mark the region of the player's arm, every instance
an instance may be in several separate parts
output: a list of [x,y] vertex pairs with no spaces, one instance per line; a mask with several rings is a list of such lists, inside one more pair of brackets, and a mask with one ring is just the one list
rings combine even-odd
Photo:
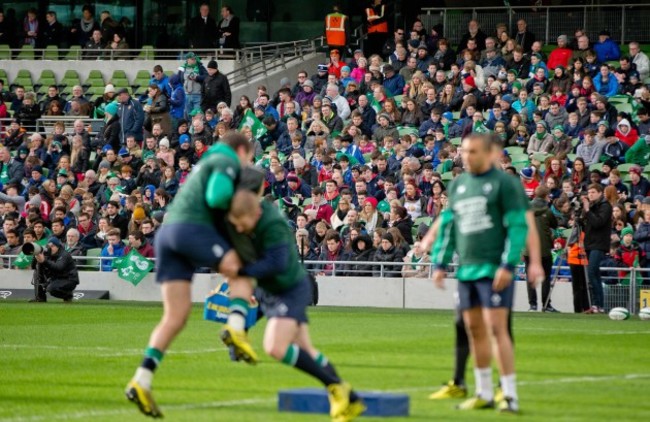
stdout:
[[437,287],[444,288],[444,279],[446,267],[451,261],[455,247],[454,229],[453,220],[453,213],[450,208],[441,213],[437,221],[437,229],[436,238],[431,253],[431,260],[434,267],[433,280]]
[[234,191],[234,180],[229,175],[224,172],[215,172],[209,177],[206,189],[206,201],[209,207],[216,209],[227,210],[230,204]]
[[528,200],[523,190],[523,186],[514,180],[509,180],[512,184],[503,186],[500,193],[500,207],[504,211],[503,220],[503,224],[506,229],[507,235],[501,259],[500,267],[495,276],[493,284],[493,290],[500,291],[507,287],[512,281],[515,268],[520,261],[522,253],[526,245],[529,231],[526,217],[529,205]]
[[257,259],[241,268],[238,275],[259,279],[269,277],[287,270],[289,266],[290,250],[293,246],[284,240],[287,236],[283,236],[282,230],[285,227],[279,227],[280,224],[285,225],[280,221],[275,221],[267,228],[262,236],[255,241],[261,243],[263,252],[259,255]]
[[436,219],[420,242],[420,248],[423,253],[429,253],[432,245],[436,238],[439,231],[440,219]]

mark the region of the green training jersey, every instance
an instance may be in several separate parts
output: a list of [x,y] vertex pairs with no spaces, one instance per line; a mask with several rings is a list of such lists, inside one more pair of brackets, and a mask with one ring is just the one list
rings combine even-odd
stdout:
[[186,181],[170,205],[164,222],[189,223],[207,225],[215,225],[216,211],[225,211],[229,208],[235,185],[239,177],[241,168],[238,157],[232,148],[224,144],[218,144],[211,148],[213,153],[199,161],[193,168]]
[[527,226],[525,216],[529,203],[521,183],[514,177],[494,168],[483,175],[475,175],[464,173],[458,176],[449,186],[449,208],[441,215],[440,230],[432,251],[432,260],[435,264],[444,265],[449,264],[454,248],[459,256],[459,268],[457,278],[461,281],[472,281],[487,277],[492,279],[496,271],[502,265],[512,267],[518,264],[525,245],[527,234]]
[[261,202],[262,211],[262,215],[255,228],[251,236],[253,241],[253,245],[260,260],[265,259],[265,252],[274,247],[284,244],[288,247],[288,255],[286,264],[278,263],[278,268],[283,268],[283,270],[274,272],[274,274],[257,279],[259,287],[272,293],[279,293],[288,290],[302,281],[307,275],[304,267],[299,261],[297,250],[295,246],[295,238],[287,223],[286,217],[272,204],[265,200]]

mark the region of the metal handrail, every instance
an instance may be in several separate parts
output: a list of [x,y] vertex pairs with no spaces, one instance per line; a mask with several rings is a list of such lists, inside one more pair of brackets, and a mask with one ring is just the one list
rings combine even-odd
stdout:
[[272,46],[259,46],[240,50],[237,60],[243,65],[237,67],[232,71],[226,74],[230,82],[231,88],[240,85],[244,85],[261,76],[280,68],[286,69],[290,63],[298,60],[302,60],[306,54],[314,53],[324,45],[324,37],[320,36],[309,40],[302,40],[272,44]]
[[[647,34],[645,23],[650,15],[649,3],[627,3],[625,4],[569,4],[555,5],[490,7],[484,6],[444,8],[422,8],[420,17],[426,24],[431,24],[431,18],[439,14],[440,20],[435,22],[443,24],[443,35],[452,42],[458,42],[467,29],[466,24],[458,25],[459,21],[455,17],[460,13],[472,11],[471,18],[479,20],[482,24],[487,23],[480,18],[491,21],[500,13],[503,17],[503,21],[511,31],[517,18],[526,17],[530,27],[533,17],[540,18],[536,23],[540,33],[536,33],[545,44],[555,41],[555,37],[563,34],[572,34],[577,27],[581,27],[589,29],[589,25],[597,25],[589,31],[592,37],[604,28],[609,28],[617,41],[624,43],[633,39],[646,42],[650,40]],[[550,19],[549,12],[576,10],[578,14],[571,19],[562,20]],[[634,29],[642,39],[627,33]],[[627,11],[633,8],[638,8],[633,14]],[[620,28],[620,33],[613,33]]]

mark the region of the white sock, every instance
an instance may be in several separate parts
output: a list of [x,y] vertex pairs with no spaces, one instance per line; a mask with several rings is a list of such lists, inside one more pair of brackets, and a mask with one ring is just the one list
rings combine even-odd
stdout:
[[152,382],[153,376],[153,372],[148,369],[143,367],[139,367],[136,371],[134,378],[141,386],[145,388],[150,390]]
[[492,370],[491,366],[486,368],[474,368],[475,379],[476,389],[476,394],[486,401],[491,401],[494,397],[494,390],[492,378]]
[[516,375],[514,372],[513,374],[502,376],[500,378],[503,391],[505,397],[509,397],[514,399],[518,399],[516,385]]
[[246,320],[245,319],[240,313],[235,313],[231,312],[228,317],[227,324],[237,331],[244,331],[245,327]]

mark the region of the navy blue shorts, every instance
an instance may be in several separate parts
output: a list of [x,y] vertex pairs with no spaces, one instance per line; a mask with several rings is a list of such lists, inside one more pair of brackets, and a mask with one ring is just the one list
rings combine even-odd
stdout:
[[260,301],[261,308],[265,316],[269,319],[274,318],[290,318],[296,320],[299,324],[308,323],[306,310],[311,301],[312,294],[310,281],[306,278],[294,287],[284,292],[275,294],[264,291]]
[[170,223],[161,225],[155,237],[155,252],[158,266],[156,277],[156,282],[163,282],[173,280],[186,280],[191,281],[195,270],[202,267],[213,267],[218,265],[223,257],[231,248],[226,239],[217,232],[215,228],[211,226],[188,223]]
[[489,308],[506,308],[511,309],[513,304],[514,290],[514,279],[507,288],[497,293],[492,289],[493,279],[489,278],[484,278],[479,280],[467,282],[458,282],[458,297],[460,310],[463,311],[476,307]]

